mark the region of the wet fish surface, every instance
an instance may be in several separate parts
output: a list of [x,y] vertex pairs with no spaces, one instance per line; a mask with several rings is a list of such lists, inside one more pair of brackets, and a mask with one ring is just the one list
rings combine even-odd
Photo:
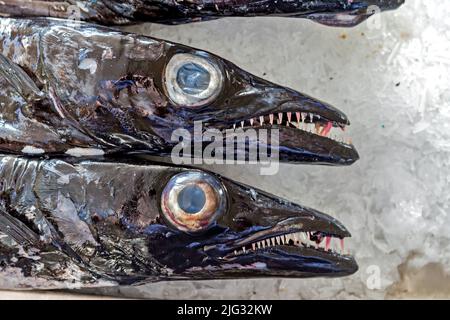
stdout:
[[80,1],[58,0],[51,1],[35,0],[3,0],[0,9],[0,15],[18,17],[43,16],[88,21],[107,25],[120,24],[126,24],[146,21],[173,24],[215,19],[230,16],[276,16],[306,18],[326,25],[347,27],[357,25],[372,15],[381,11],[397,9],[403,4],[405,0],[299,0],[289,1],[267,0],[260,1],[252,0],[231,1],[213,0],[104,0],[93,1],[85,0]]
[[[0,18],[0,229],[0,288],[45,289],[137,284],[154,281],[267,277],[287,277],[344,276],[357,272],[357,264],[344,248],[344,239],[351,235],[342,224],[332,217],[207,171],[168,164],[157,164],[138,158],[137,153],[169,157],[175,145],[172,136],[176,128],[192,133],[197,122],[220,133],[252,128],[258,132],[268,129],[278,129],[280,137],[279,154],[282,162],[340,165],[349,165],[360,158],[344,131],[350,123],[346,115],[333,106],[299,92],[264,80],[209,52],[162,40],[121,31],[84,22],[46,18],[21,19]],[[84,5],[82,19],[112,25],[153,19],[155,13],[162,18],[161,4],[147,1],[111,2],[78,2]],[[284,12],[303,15],[329,25],[352,25],[363,16],[356,5],[342,1],[314,2],[316,6],[322,3],[324,11],[301,8],[307,2],[298,2],[295,13],[292,8]],[[280,8],[242,12],[228,8],[209,15],[208,6],[164,16],[166,22],[177,23],[225,15],[281,14]],[[17,16],[34,14],[70,18],[35,9],[50,4],[61,13],[69,2],[26,1],[20,14],[6,12],[18,2],[6,0],[0,14]],[[273,142],[258,139],[249,143],[259,146]],[[394,2],[381,1],[390,9]]]

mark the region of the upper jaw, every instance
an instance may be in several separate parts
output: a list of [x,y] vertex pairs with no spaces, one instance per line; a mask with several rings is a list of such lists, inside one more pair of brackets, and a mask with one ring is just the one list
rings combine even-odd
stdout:
[[245,129],[279,129],[279,145],[271,144],[272,148],[278,148],[280,161],[295,163],[317,163],[341,165],[349,165],[358,160],[359,156],[346,129],[350,124],[348,117],[341,111],[326,103],[290,89],[274,86],[261,90],[250,99],[235,102],[236,106],[228,109],[226,114],[221,110],[207,126],[224,131],[228,130]]
[[[344,245],[344,238],[351,236],[346,229],[327,221],[319,221],[315,227],[296,224],[295,219],[289,219],[293,221],[282,221],[272,228],[260,230],[221,246],[220,250],[216,250],[216,246],[207,246],[203,248],[208,255],[212,255],[223,264],[233,266],[239,271],[254,270],[254,276],[290,276],[294,277],[327,276],[339,276],[352,274],[358,270],[357,264]],[[259,268],[262,264],[265,268]]]

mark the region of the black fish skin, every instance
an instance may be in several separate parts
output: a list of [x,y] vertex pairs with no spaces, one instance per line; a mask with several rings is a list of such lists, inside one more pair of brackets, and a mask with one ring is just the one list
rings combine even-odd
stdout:
[[127,0],[70,1],[14,0],[3,0],[4,5],[0,10],[0,14],[16,17],[45,16],[60,18],[79,19],[106,25],[125,24],[148,21],[171,24],[175,24],[214,19],[229,16],[278,16],[307,18],[330,26],[353,26],[359,24],[373,14],[372,10],[376,5],[377,11],[393,10],[401,6],[405,0],[299,0],[289,1],[267,0],[260,1],[252,0],[231,1],[213,0],[208,1],[200,0]]
[[[300,206],[248,186],[237,183],[215,174],[195,169],[153,164],[131,159],[121,162],[82,160],[32,160],[21,157],[4,155],[0,159],[0,177],[2,182],[0,192],[0,288],[43,288],[47,289],[132,284],[162,280],[235,278],[244,277],[284,277],[341,276],[354,273],[357,269],[356,262],[349,255],[339,255],[310,247],[283,245],[232,255],[246,242],[298,231],[320,231],[339,238],[350,237],[349,232],[336,220],[318,211]],[[179,230],[168,223],[166,215],[162,213],[162,192],[170,179],[180,173],[199,173],[210,176],[224,186],[226,209],[209,228],[201,232],[191,233]]]
[[[94,154],[107,154],[137,152],[148,153],[161,156],[169,156],[175,143],[171,138],[174,129],[182,128],[192,132],[195,121],[202,121],[206,129],[226,130],[244,121],[248,128],[250,118],[256,119],[257,129],[279,128],[280,136],[279,159],[284,162],[349,165],[356,161],[359,157],[353,145],[333,140],[327,137],[294,128],[297,124],[295,113],[314,114],[314,121],[324,128],[326,123],[333,123],[336,129],[350,124],[345,114],[330,105],[298,92],[269,82],[248,73],[226,60],[207,52],[162,40],[119,31],[95,25],[56,19],[14,19],[2,18],[0,22],[0,89],[4,94],[0,98],[3,125],[0,129],[0,151],[18,154],[46,154],[52,156],[63,156],[68,152],[82,148],[94,149]],[[179,57],[183,59],[201,61],[217,71],[217,96],[199,106],[179,105],[170,95],[168,88],[176,79],[165,76],[170,64]],[[269,125],[269,116],[280,112],[292,114],[294,125]],[[265,116],[264,126],[259,125],[259,116]]]
[[[319,116],[313,120],[320,126],[324,122],[339,128],[349,124],[347,117],[334,107],[293,90],[274,84],[245,72],[230,62],[207,52],[161,40],[123,32],[91,24],[46,18],[26,19],[0,18],[0,100],[1,106],[0,151],[11,155],[0,155],[0,288],[21,289],[47,289],[137,284],[163,280],[224,279],[246,277],[332,277],[350,275],[359,268],[351,256],[339,254],[318,246],[332,238],[336,240],[351,236],[344,226],[332,217],[208,172],[169,165],[157,165],[131,158],[130,154],[142,153],[168,157],[173,146],[170,135],[175,128],[192,129],[194,120],[203,120],[208,128],[227,129],[235,123],[270,114],[302,112]],[[167,15],[168,23],[178,23],[229,15],[289,14],[307,17],[331,25],[352,25],[368,16],[365,8],[342,1],[313,1],[323,7],[299,12],[291,7],[257,7],[245,12],[230,6],[213,15],[207,5],[200,9],[188,1],[181,16],[178,11],[180,2],[176,2],[176,13]],[[189,216],[188,230],[180,228],[168,209],[166,190],[179,174],[198,175],[216,181],[221,192],[214,195],[224,208],[207,224]],[[353,145],[331,140],[323,136],[292,128],[280,120],[279,125],[263,126],[280,128],[280,160],[285,162],[348,165],[359,159]],[[171,61],[180,56],[201,59],[218,72],[219,88],[217,95],[198,106],[180,105],[170,93],[167,74]],[[82,18],[87,21],[116,24],[153,20],[148,1],[128,3],[140,12],[125,12],[111,1],[98,3]],[[0,14],[19,16],[47,13],[51,16],[70,18],[59,12],[33,10],[49,1],[24,2],[35,6],[31,12],[23,5],[21,13],[8,12],[18,1],[6,0]],[[81,155],[91,155],[91,160],[70,158],[75,149]],[[297,238],[308,235],[304,246]],[[192,223],[200,229],[188,231]],[[311,4],[292,2],[294,6]]]

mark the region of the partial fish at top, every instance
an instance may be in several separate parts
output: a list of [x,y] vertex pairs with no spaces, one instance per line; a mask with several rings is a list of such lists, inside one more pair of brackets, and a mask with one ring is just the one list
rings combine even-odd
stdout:
[[37,16],[62,18],[88,21],[107,25],[136,23],[146,21],[173,24],[215,19],[230,16],[276,16],[306,18],[326,25],[350,27],[358,24],[374,14],[382,11],[396,9],[403,4],[405,0],[262,0],[241,0],[237,1],[229,0],[95,0],[81,0],[77,1],[65,0],[3,0],[0,9],[0,15],[15,17],[28,17]]

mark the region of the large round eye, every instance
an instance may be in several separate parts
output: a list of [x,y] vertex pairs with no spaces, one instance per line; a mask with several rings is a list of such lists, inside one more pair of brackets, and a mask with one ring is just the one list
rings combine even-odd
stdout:
[[214,63],[203,57],[184,53],[174,55],[171,59],[166,67],[165,74],[165,86],[171,100],[178,105],[191,107],[204,105],[212,101],[220,93],[223,79],[221,71]]
[[178,174],[172,177],[167,184],[162,193],[161,200],[161,208],[165,218],[172,226],[182,231],[189,232],[198,232],[206,229],[214,223],[220,215],[224,213],[226,209],[227,200],[224,188],[218,179],[207,173],[194,171],[189,171]]

